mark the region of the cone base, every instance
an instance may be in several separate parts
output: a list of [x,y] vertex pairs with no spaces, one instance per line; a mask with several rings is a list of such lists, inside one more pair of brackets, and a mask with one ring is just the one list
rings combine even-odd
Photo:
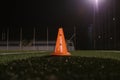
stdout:
[[66,53],[52,53],[53,56],[68,56],[72,55],[68,52]]

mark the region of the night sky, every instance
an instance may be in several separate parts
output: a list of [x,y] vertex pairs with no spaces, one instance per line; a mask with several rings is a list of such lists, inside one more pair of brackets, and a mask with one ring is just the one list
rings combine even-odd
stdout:
[[[9,0],[7,1],[3,0],[0,4],[0,11],[1,13],[0,18],[1,22],[0,27],[1,27],[0,32],[0,37],[3,35],[1,35],[4,31],[5,33],[9,27],[10,33],[10,40],[19,40],[19,32],[21,27],[23,30],[23,39],[32,39],[33,32],[33,28],[36,28],[36,38],[39,40],[46,40],[46,30],[48,26],[49,32],[49,40],[56,40],[57,32],[58,28],[62,26],[64,29],[66,39],[68,39],[73,35],[74,31],[74,27],[76,27],[76,37],[77,41],[76,45],[78,49],[89,49],[90,47],[90,38],[88,34],[90,34],[89,28],[92,24],[93,26],[93,20],[94,14],[93,5],[94,4],[87,2],[91,0]],[[101,2],[99,5],[99,9],[100,10],[96,11],[96,35],[103,35],[104,38],[104,33],[106,33],[108,37],[112,35],[114,40],[113,40],[110,45],[114,45],[115,40],[116,42],[116,44],[119,44],[117,47],[119,47],[120,46],[120,32],[119,33],[120,27],[119,29],[120,23],[120,11],[119,7],[120,3],[120,0],[104,0],[104,2]],[[105,41],[106,35],[105,38],[100,41],[99,39],[98,41],[99,43],[98,45],[99,47],[102,42],[102,44],[106,43]],[[115,22],[114,23],[113,18],[115,18]],[[102,47],[106,45],[101,45]],[[113,29],[115,29],[114,31],[113,33]],[[109,42],[109,41],[110,40],[106,41]],[[115,39],[114,38],[115,35]],[[1,37],[0,39],[1,41]]]

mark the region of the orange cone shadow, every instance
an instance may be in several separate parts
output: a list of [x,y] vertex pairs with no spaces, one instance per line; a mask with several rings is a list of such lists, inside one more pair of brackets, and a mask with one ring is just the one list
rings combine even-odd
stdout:
[[53,54],[51,55],[62,56],[69,56],[70,54],[67,49],[66,43],[63,30],[62,28],[59,28],[57,39],[55,49]]

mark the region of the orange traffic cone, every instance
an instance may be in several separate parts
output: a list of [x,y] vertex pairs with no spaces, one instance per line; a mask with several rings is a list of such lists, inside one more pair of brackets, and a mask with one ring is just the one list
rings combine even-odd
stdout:
[[54,53],[52,55],[62,56],[66,56],[70,55],[70,54],[67,49],[66,44],[66,43],[63,30],[62,28],[59,28],[57,39]]

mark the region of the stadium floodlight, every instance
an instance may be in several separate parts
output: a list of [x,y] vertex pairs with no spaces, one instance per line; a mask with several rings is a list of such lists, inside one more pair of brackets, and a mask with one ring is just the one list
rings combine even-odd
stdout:
[[95,6],[93,7],[98,9],[99,5],[103,2],[107,0],[87,0],[88,3],[89,1],[89,3],[94,5]]
[[96,36],[95,38],[96,35],[96,30],[95,29],[96,25],[96,21],[95,23],[96,19],[96,10],[97,12],[99,8],[99,4],[100,4],[106,0],[89,0],[93,5],[94,10],[93,8],[94,11],[93,16],[93,34],[94,38],[93,45],[95,50],[96,48]]
[[95,33],[96,34],[95,28],[96,24],[95,26],[96,16],[96,10],[98,10],[98,7],[101,0],[87,0],[89,3],[93,5],[93,37],[94,35],[93,44],[93,48],[96,49],[96,40],[95,35],[96,37]]
[[92,4],[93,6],[94,4],[94,8],[98,9],[98,6],[101,0],[88,0],[88,2]]

